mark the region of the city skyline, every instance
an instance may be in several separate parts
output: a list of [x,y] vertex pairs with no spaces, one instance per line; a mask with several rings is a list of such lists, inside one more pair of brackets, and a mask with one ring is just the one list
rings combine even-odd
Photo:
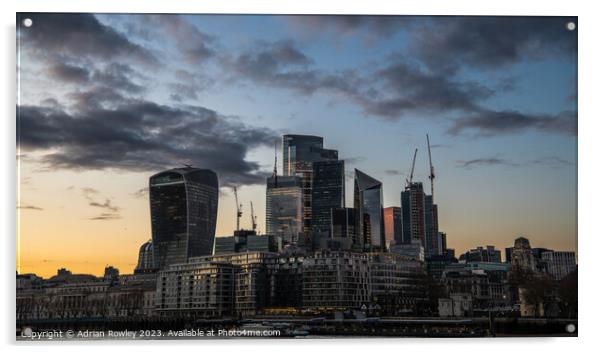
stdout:
[[[478,246],[493,245],[502,250],[523,234],[536,246],[576,252],[576,119],[575,86],[576,52],[560,53],[546,45],[551,38],[569,48],[576,43],[576,34],[566,39],[565,18],[510,19],[533,35],[524,39],[513,37],[501,48],[484,45],[485,53],[465,47],[461,59],[445,62],[443,54],[432,53],[421,44],[429,26],[451,29],[434,44],[453,50],[455,27],[480,29],[488,24],[473,18],[391,17],[381,23],[368,16],[353,22],[337,16],[325,27],[326,37],[318,39],[311,27],[325,18],[308,16],[164,16],[100,15],[48,16],[38,14],[31,29],[20,26],[19,189],[18,231],[21,271],[48,275],[65,266],[75,272],[99,274],[107,263],[127,272],[135,268],[139,246],[151,237],[148,195],[145,189],[151,174],[186,163],[216,170],[221,184],[216,236],[232,235],[236,221],[231,185],[237,185],[243,208],[242,227],[250,228],[249,202],[253,202],[260,230],[265,231],[265,179],[273,169],[273,144],[285,133],[323,136],[326,148],[338,150],[346,172],[345,206],[353,207],[353,169],[360,169],[383,183],[383,207],[398,206],[414,148],[419,148],[414,180],[423,182],[429,194],[425,134],[430,134],[435,167],[440,230],[447,234],[447,244],[458,254]],[[32,48],[46,36],[28,31],[51,26],[75,40],[99,38],[106,47],[82,47],[79,58],[70,44],[51,42],[53,47]],[[160,25],[168,44],[162,49],[147,24]],[[365,79],[374,73],[369,64],[375,62],[379,81],[371,87]],[[258,23],[279,31],[243,31]],[[496,52],[498,69],[482,59]],[[180,138],[171,146],[159,143],[167,137]],[[194,49],[177,39],[191,35]],[[156,69],[161,60],[172,64],[168,70]],[[145,74],[148,67],[159,70],[155,78]],[[529,47],[540,43],[538,55],[529,52]],[[182,124],[170,124],[166,116],[177,117]],[[229,69],[239,78],[219,76]],[[206,126],[213,137],[197,133]],[[348,86],[361,85],[361,95]],[[395,83],[408,87],[407,92],[395,87]],[[108,50],[110,42],[116,45],[114,53]],[[41,48],[49,52],[36,57]],[[143,133],[132,134],[139,127]]]

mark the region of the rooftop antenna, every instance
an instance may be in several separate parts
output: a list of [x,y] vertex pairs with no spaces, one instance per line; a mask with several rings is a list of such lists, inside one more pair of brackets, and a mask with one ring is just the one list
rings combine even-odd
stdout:
[[428,134],[426,136],[427,138],[427,142],[429,159],[430,173],[428,178],[430,179],[431,189],[431,195],[434,201],[434,183],[435,175],[434,168],[432,163],[431,154],[431,149],[430,142]]
[[239,204],[238,200],[237,189],[236,187],[233,187],[234,194],[235,198],[236,208],[236,229],[237,231],[240,230],[240,219],[242,216],[242,204]]
[[252,226],[252,230],[255,231],[257,227],[257,218],[254,212],[253,204],[251,200],[250,205]]
[[406,183],[407,185],[411,185],[412,184],[413,176],[415,165],[416,157],[418,149],[416,148],[414,153],[412,163],[409,179],[406,179]]

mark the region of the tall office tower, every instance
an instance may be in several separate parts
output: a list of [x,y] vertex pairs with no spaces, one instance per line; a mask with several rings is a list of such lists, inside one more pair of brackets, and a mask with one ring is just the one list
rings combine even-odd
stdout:
[[352,208],[335,208],[331,210],[331,228],[332,232],[330,238],[332,242],[337,244],[336,247],[332,247],[332,249],[348,250],[353,248],[352,246],[359,243],[357,239],[359,235],[357,228],[356,217],[356,209]]
[[405,191],[401,192],[402,223],[403,237],[404,243],[410,243],[414,240],[420,240],[424,248],[427,249],[426,234],[425,207],[425,196],[422,183],[420,182],[412,182],[405,187]]
[[219,192],[217,175],[211,170],[187,167],[168,170],[151,176],[149,182],[149,188],[152,234],[155,268],[160,269],[170,264],[187,262],[188,258],[212,254],[216,224]]
[[[330,209],[341,207],[344,202],[344,164],[338,161],[338,150],[323,149],[323,137],[304,135],[284,135],[282,144],[283,154],[283,176],[296,176],[300,178],[302,187],[303,225],[303,230],[305,241],[310,243],[314,227],[317,232],[323,231],[330,225]],[[313,204],[314,196],[319,202],[314,210]],[[316,219],[312,215],[315,210],[318,214]]]
[[328,236],[331,229],[331,210],[344,207],[345,200],[344,185],[345,180],[344,167],[344,161],[338,160],[331,160],[327,161],[313,162],[312,191],[311,199],[312,209],[312,233]]
[[445,254],[447,251],[447,237],[446,233],[442,232],[438,232],[437,243],[438,241],[438,248],[440,251],[439,255],[445,255]]
[[438,255],[442,253],[442,249],[439,249],[438,242],[438,212],[437,205],[433,203],[433,197],[430,195],[425,195],[424,200],[424,208],[425,230],[425,253],[427,258],[433,255]]
[[383,209],[383,196],[382,183],[370,176],[355,168],[354,191],[354,206],[356,210],[358,221],[358,229],[361,235],[359,239],[364,247],[370,249],[374,248],[379,249],[384,249],[385,245]]
[[556,280],[560,280],[565,277],[572,272],[577,268],[575,252],[561,251],[546,251],[541,254],[541,258],[547,263],[547,270],[550,275]]
[[401,207],[388,207],[383,209],[384,219],[384,226],[385,240],[387,249],[393,244],[403,244],[402,235],[402,222]]
[[267,235],[280,236],[285,244],[295,244],[299,241],[299,237],[303,230],[303,223],[302,184],[301,178],[296,176],[274,176],[267,178],[266,201],[266,223]]

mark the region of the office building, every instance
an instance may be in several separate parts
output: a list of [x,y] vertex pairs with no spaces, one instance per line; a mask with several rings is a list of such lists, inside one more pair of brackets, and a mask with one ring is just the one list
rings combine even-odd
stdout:
[[439,233],[438,226],[438,209],[437,205],[433,203],[433,197],[430,195],[424,195],[424,209],[425,231],[424,239],[425,241],[425,253],[428,258],[432,255],[441,254],[442,250],[439,249],[438,234]]
[[421,182],[412,182],[406,186],[404,191],[401,192],[402,223],[403,239],[405,243],[411,243],[412,240],[418,240],[422,243],[423,247],[427,248],[426,235],[425,204],[425,195],[423,190],[423,186]]
[[401,207],[388,207],[383,209],[384,221],[384,225],[385,241],[388,249],[392,244],[403,244],[402,235],[402,226]]
[[303,267],[303,307],[316,309],[323,308],[337,309],[359,308],[370,301],[370,282],[369,255],[365,253],[319,251],[304,260]]
[[425,252],[424,248],[419,240],[414,240],[408,244],[407,243],[397,244],[391,245],[389,249],[391,253],[394,253],[400,255],[419,261],[425,261]]
[[359,222],[358,223],[361,236],[360,239],[366,249],[384,249],[386,245],[385,246],[383,207],[383,191],[381,182],[355,168],[354,191],[354,204]]
[[325,161],[318,161],[313,163],[311,200],[312,212],[312,234],[329,236],[331,224],[331,210],[344,207],[345,201],[345,187],[344,161],[340,160],[329,160]]
[[302,181],[300,177],[294,176],[274,176],[267,178],[266,201],[266,234],[273,235],[281,238],[284,244],[297,244],[303,232],[303,199]]
[[336,208],[331,210],[331,236],[328,244],[324,248],[334,250],[349,250],[353,248],[353,245],[359,244],[358,238],[359,234],[357,228],[357,218],[356,209],[352,208]]
[[255,230],[236,230],[233,236],[224,236],[216,237],[213,254],[214,255],[248,252],[279,252],[279,243],[277,238],[272,235],[257,235]]
[[[303,238],[299,243],[306,247],[311,249],[313,234],[328,233],[328,228],[330,224],[330,208],[344,207],[344,161],[338,161],[338,150],[323,149],[323,137],[307,135],[292,135],[288,134],[283,136],[282,148],[283,152],[283,176],[296,176],[300,178],[302,193],[302,228]],[[313,200],[317,201],[314,207]]]
[[445,254],[447,251],[447,234],[443,232],[438,232],[437,237],[438,235],[437,240],[438,248],[441,252],[438,254]]
[[547,263],[547,272],[556,280],[560,280],[562,279],[572,272],[576,270],[577,266],[576,261],[575,252],[561,251],[546,251],[541,254],[541,258]]
[[219,193],[217,175],[211,170],[187,167],[168,170],[151,176],[149,182],[149,191],[152,233],[153,252],[155,268],[160,269],[170,264],[185,263],[188,258],[211,254],[214,241]]
[[472,249],[461,255],[459,259],[460,263],[483,262],[492,262],[501,263],[501,251],[496,250],[494,246],[487,246],[484,248],[480,246],[475,249]]

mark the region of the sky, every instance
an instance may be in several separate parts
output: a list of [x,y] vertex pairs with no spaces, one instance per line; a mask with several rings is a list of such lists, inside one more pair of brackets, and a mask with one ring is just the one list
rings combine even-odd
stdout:
[[[346,204],[352,206],[352,174],[355,167],[384,183],[384,206],[400,206],[400,193],[409,174],[413,150],[418,148],[414,181],[423,181],[429,194],[426,134],[430,136],[435,172],[435,200],[439,207],[439,225],[457,254],[478,246],[510,247],[518,234],[529,238],[533,247],[577,251],[577,29],[567,30],[568,17],[450,17],[89,14],[17,14],[17,63],[18,77],[17,136],[18,148],[17,271],[50,277],[63,266],[77,273],[101,274],[107,264],[118,267],[123,274],[134,271],[140,245],[151,238],[147,178],[159,171],[188,164],[217,171],[220,185],[217,236],[231,235],[237,221],[232,187],[237,186],[243,206],[242,227],[251,227],[249,202],[253,202],[260,232],[265,230],[265,178],[273,171],[274,147],[283,134],[309,134],[323,136],[325,148],[337,149],[347,165]],[[21,24],[24,18],[33,19],[31,28]]]

